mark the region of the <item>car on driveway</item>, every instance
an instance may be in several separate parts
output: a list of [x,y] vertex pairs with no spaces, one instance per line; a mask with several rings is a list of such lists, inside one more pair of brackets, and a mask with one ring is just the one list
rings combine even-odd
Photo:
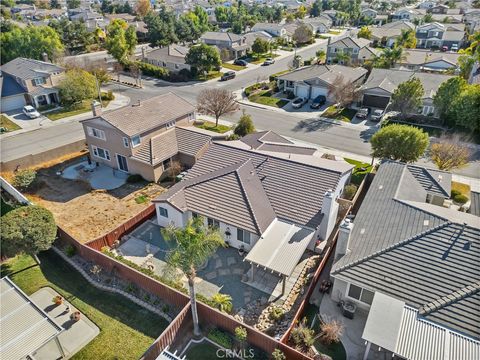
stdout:
[[236,59],[233,63],[234,65],[246,67],[248,65],[247,61],[240,59]]
[[28,117],[31,119],[37,118],[41,116],[41,115],[33,106],[27,105],[23,107],[23,113]]
[[366,119],[368,117],[370,110],[369,108],[363,107],[358,110],[356,114],[356,117],[360,119]]
[[374,110],[371,116],[371,120],[374,121],[380,121],[382,118],[384,114],[384,110],[380,109],[375,109],[377,110]]
[[275,60],[272,58],[266,58],[264,62],[263,61],[263,66],[266,66],[271,65],[275,63]]
[[229,72],[225,72],[221,77],[221,81],[228,81],[226,80],[234,79],[236,75],[234,71],[227,71]]
[[326,97],[323,95],[319,95],[314,99],[313,99],[310,105],[310,108],[313,109],[317,109],[319,108],[326,103]]
[[293,100],[292,101],[292,107],[296,109],[300,109],[306,102],[307,100],[305,98],[301,97],[298,97]]

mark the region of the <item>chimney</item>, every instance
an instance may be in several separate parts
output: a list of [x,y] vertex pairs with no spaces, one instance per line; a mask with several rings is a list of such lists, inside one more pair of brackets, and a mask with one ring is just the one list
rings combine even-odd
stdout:
[[349,250],[349,243],[354,224],[350,219],[346,219],[340,224],[339,228],[338,239],[337,239],[335,255],[335,260],[337,260],[347,253]]
[[48,56],[49,55],[45,52],[42,53],[42,58],[44,62],[50,62]]
[[331,233],[335,225],[337,217],[338,209],[338,204],[335,199],[335,195],[334,190],[330,189],[325,192],[324,196],[323,201],[321,212],[323,216],[319,229],[318,233],[318,237],[323,240],[327,240]]
[[91,102],[91,107],[93,115],[94,116],[101,116],[102,114],[102,108],[101,103],[95,100]]

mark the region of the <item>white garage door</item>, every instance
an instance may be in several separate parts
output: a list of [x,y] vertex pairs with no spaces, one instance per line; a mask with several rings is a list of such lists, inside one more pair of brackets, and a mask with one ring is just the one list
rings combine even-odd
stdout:
[[300,86],[296,86],[296,90],[295,95],[298,97],[309,98],[309,87],[304,85],[298,85]]
[[1,98],[1,103],[0,108],[1,106],[1,111],[4,112],[12,110],[19,109],[26,105],[24,96],[23,94],[21,95],[12,96]]
[[318,96],[321,95],[327,97],[328,93],[328,89],[327,88],[319,87],[312,87],[312,93],[311,98],[314,99]]

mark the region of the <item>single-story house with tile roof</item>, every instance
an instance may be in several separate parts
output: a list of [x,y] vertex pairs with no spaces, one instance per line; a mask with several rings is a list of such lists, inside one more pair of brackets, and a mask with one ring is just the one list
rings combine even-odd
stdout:
[[264,31],[252,31],[250,32],[244,34],[244,35],[246,39],[246,43],[251,47],[257,38],[262,38],[260,39],[270,42],[274,41],[274,37],[268,33]]
[[362,102],[363,106],[375,108],[380,108],[385,109],[390,102],[391,97],[396,88],[402,83],[414,77],[420,80],[424,89],[424,96],[422,99],[422,106],[418,113],[425,115],[435,114],[435,109],[433,103],[433,98],[441,84],[452,77],[448,75],[436,74],[396,69],[385,69],[373,68],[366,81],[359,90],[362,92]]
[[334,85],[337,80],[341,77],[345,80],[353,83],[358,86],[362,84],[368,71],[361,67],[349,67],[341,65],[312,65],[278,76],[277,79],[278,87],[284,91],[292,91],[297,96],[309,99],[313,99],[320,95],[324,95],[331,101],[332,99],[328,97],[328,91],[330,86]]
[[371,39],[374,45],[381,44],[385,46],[392,47],[398,38],[401,34],[402,30],[406,31],[411,30],[415,30],[415,25],[409,21],[405,20],[398,20],[383,25],[378,27],[369,27],[372,33],[372,37]]
[[338,211],[338,204],[336,200],[342,193],[351,176],[352,166],[343,161],[326,160],[320,157],[296,153],[299,148],[292,148],[292,153],[267,151],[255,147],[259,139],[271,140],[281,145],[288,141],[281,140],[279,135],[267,131],[259,136],[235,141],[217,141],[212,143],[204,154],[188,172],[186,177],[163,194],[153,200],[156,208],[157,221],[160,226],[171,224],[178,227],[183,227],[189,219],[200,216],[204,218],[205,223],[218,228],[230,246],[245,249],[248,253],[244,260],[252,264],[252,269],[257,266],[272,272],[285,280],[290,276],[307,248],[313,250],[317,242],[328,240],[335,224]]
[[82,121],[90,156],[93,161],[104,164],[118,171],[131,174],[138,174],[148,181],[157,181],[167,176],[173,161],[178,161],[185,167],[191,167],[207,148],[211,140],[210,136],[197,132],[194,127],[189,127],[195,119],[195,107],[184,99],[172,93],[167,93],[115,110],[103,113],[94,108],[94,117]]
[[161,48],[155,49],[145,54],[142,50],[142,61],[149,63],[153,65],[165,68],[172,72],[178,72],[184,69],[189,70],[191,69],[190,65],[185,63],[185,57],[189,50],[189,48],[176,44],[172,44]]
[[[452,177],[450,173],[386,160],[381,164],[353,221],[344,221],[340,227],[332,269],[330,275],[334,283],[331,294],[332,300],[337,301],[344,300],[355,304],[362,311],[370,311],[364,333],[364,340],[375,342],[379,347],[388,345],[378,342],[387,340],[369,326],[370,315],[376,319],[371,319],[378,326],[378,312],[383,311],[385,320],[390,310],[396,309],[400,318],[405,311],[404,304],[408,307],[412,320],[431,323],[439,327],[468,338],[468,342],[463,342],[451,353],[443,342],[440,349],[423,337],[423,333],[416,333],[416,339],[410,337],[411,343],[402,344],[395,341],[405,335],[398,334],[399,318],[383,324],[385,334],[391,335],[388,349],[394,354],[411,359],[451,359],[452,353],[456,359],[476,359],[480,353],[480,270],[478,264],[480,257],[480,218],[453,208],[449,201]],[[391,303],[391,307],[377,306],[376,301],[381,294],[400,301],[402,305],[394,304],[387,299],[380,299]],[[475,350],[464,357],[458,357],[472,342]],[[420,346],[424,352],[421,356],[406,356]]]
[[461,55],[455,52],[446,52],[434,51],[419,49],[405,49],[403,52],[403,58],[399,62],[395,64],[395,67],[400,68],[406,68],[415,71],[419,70],[436,71],[444,71],[450,69],[454,69],[458,67],[458,60]]

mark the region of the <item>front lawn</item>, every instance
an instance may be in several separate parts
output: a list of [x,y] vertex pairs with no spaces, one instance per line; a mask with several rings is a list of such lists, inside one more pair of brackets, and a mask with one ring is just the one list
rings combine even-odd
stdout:
[[328,107],[322,115],[324,117],[333,119],[346,122],[351,122],[351,121],[354,117],[356,113],[356,111],[352,109],[345,108],[341,109],[337,109],[333,104],[332,106]]
[[208,74],[204,75],[198,75],[196,79],[197,80],[201,81],[205,81],[220,77],[223,75],[223,72],[217,71],[210,71]]
[[204,123],[195,123],[194,125],[195,127],[223,134],[231,129],[230,127],[226,125],[218,124],[218,126],[213,122],[207,121],[202,122]]
[[267,58],[274,58],[280,56],[277,54],[262,54],[264,55],[256,56],[252,56],[252,60],[250,61],[249,62],[253,64],[262,64],[266,59]]
[[249,101],[264,105],[280,108],[281,108],[287,104],[288,102],[287,100],[271,97],[271,91],[269,90],[265,90],[258,92],[251,95],[248,98]]
[[343,158],[346,162],[355,166],[353,170],[351,182],[356,185],[360,185],[364,178],[372,169],[372,165],[368,163],[364,163],[360,161],[352,159],[347,158]]
[[247,68],[245,66],[241,66],[228,63],[223,63],[222,66],[224,68],[231,69],[229,70],[239,71]]
[[37,265],[31,257],[26,255],[18,256],[7,261],[1,265],[2,276],[8,275],[28,296],[43,287],[49,286],[57,291],[91,320],[100,328],[100,334],[71,359],[138,359],[169,324],[162,318],[133,303],[122,296],[98,290],[89,284],[83,277],[61,258],[51,250],[40,254],[41,266]]
[[0,128],[4,128],[7,132],[9,131],[13,131],[21,129],[22,128],[13,122],[6,116],[2,114],[0,116]]
[[343,31],[337,30],[330,30],[328,33],[328,34],[337,35],[341,33]]
[[[46,117],[53,121],[72,116],[84,113],[91,111],[91,101],[83,101],[82,103],[74,106],[68,107],[64,107],[58,110],[52,111],[44,114]],[[105,108],[108,105],[110,101],[103,100],[101,105]]]

